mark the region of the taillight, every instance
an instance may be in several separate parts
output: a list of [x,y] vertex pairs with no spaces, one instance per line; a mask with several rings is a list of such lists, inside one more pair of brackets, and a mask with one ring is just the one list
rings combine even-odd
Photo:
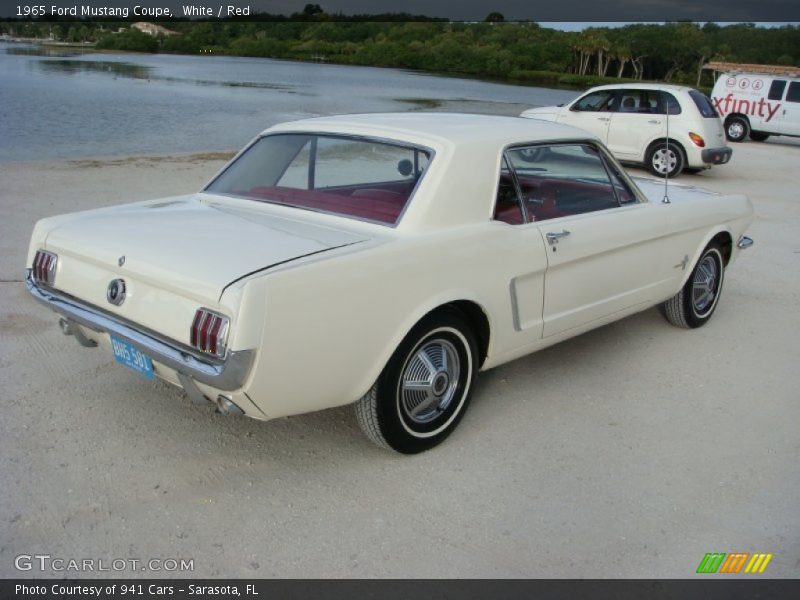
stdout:
[[690,131],[689,136],[692,141],[696,146],[701,148],[705,146],[705,142],[703,138],[703,137],[698,134],[691,132]]
[[58,258],[56,254],[40,250],[35,253],[32,271],[34,281],[52,286],[54,283]]
[[218,357],[224,356],[226,347],[226,338],[229,326],[229,318],[204,308],[197,310],[190,331],[190,337],[191,345],[202,352],[211,354]]

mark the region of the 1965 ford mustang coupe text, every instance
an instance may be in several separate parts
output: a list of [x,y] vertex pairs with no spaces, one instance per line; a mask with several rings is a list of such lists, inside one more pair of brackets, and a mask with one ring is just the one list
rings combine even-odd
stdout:
[[719,300],[725,269],[752,240],[743,235],[754,214],[749,199],[672,185],[666,200],[662,183],[632,181],[597,140],[572,127],[528,119],[464,115],[408,113],[327,117],[282,124],[268,129],[230,162],[200,193],[46,218],[36,224],[29,249],[27,286],[33,296],[60,315],[61,328],[85,346],[104,345],[119,361],[148,377],[157,376],[184,388],[194,402],[215,402],[221,411],[268,419],[354,403],[358,420],[370,440],[403,453],[420,452],[442,441],[463,417],[477,373],[657,304],[670,322],[681,327],[699,327],[709,320]]

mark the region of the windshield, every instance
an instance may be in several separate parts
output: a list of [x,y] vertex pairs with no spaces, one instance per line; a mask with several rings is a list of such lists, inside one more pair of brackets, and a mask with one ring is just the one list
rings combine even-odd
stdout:
[[230,195],[393,225],[397,223],[430,160],[430,152],[422,148],[367,139],[323,134],[275,134],[259,138],[220,175],[206,187],[205,191]]

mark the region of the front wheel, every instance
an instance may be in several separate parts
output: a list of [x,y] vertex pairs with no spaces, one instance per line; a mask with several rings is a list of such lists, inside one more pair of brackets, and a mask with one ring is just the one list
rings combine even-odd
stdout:
[[457,313],[446,312],[426,317],[406,336],[369,392],[355,404],[358,422],[367,437],[377,445],[406,454],[420,453],[439,444],[454,430],[467,407],[477,366],[477,348],[474,336],[469,327]]
[[677,176],[683,171],[685,164],[685,158],[682,150],[677,144],[670,142],[666,143],[660,142],[656,142],[650,148],[647,154],[646,163],[649,170],[652,174],[658,177],[667,177],[672,178]]
[[748,135],[750,129],[748,121],[741,117],[731,117],[726,121],[725,128],[726,137],[729,141],[736,142],[743,142]]
[[724,274],[724,260],[721,249],[717,244],[710,244],[704,251],[694,268],[687,281],[678,293],[662,305],[664,315],[670,323],[678,327],[687,328],[697,328],[707,323],[716,308],[722,289]]

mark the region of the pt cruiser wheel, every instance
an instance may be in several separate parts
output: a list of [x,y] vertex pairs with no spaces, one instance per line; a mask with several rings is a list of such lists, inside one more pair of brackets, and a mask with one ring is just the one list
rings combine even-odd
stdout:
[[461,317],[455,311],[427,316],[408,335],[395,352],[378,380],[367,394],[355,404],[359,424],[369,439],[380,446],[408,454],[424,451],[443,441],[455,428],[466,410],[476,369],[477,347],[473,333]]
[[705,250],[680,292],[663,304],[663,311],[668,321],[675,326],[686,328],[696,328],[702,326],[709,320],[715,309],[721,293],[724,276],[724,261],[720,246],[711,243]]
[[662,142],[656,142],[650,148],[647,154],[646,162],[649,170],[652,174],[658,177],[667,177],[672,178],[677,176],[683,171],[685,164],[685,158],[682,150],[678,145],[671,142],[666,144]]

